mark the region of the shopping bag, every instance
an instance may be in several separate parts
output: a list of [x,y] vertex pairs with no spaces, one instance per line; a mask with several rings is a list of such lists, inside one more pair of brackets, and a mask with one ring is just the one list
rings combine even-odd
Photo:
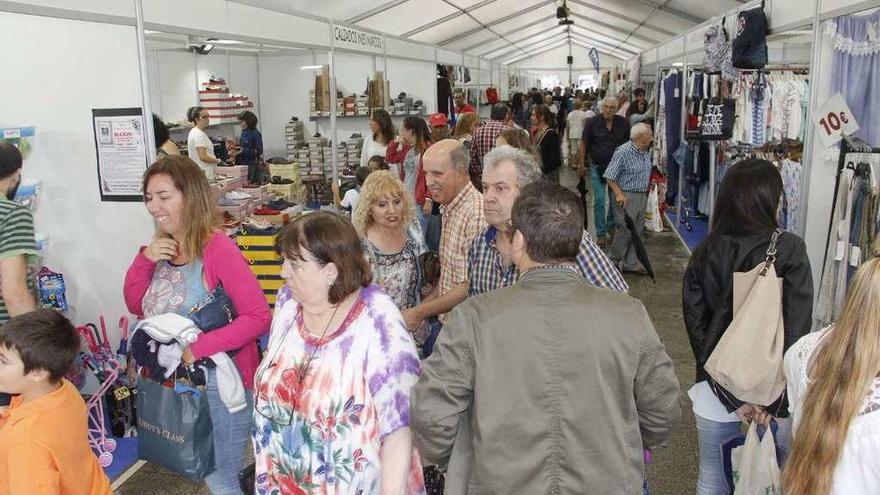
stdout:
[[774,437],[771,429],[766,429],[762,439],[758,440],[757,423],[753,421],[749,427],[745,443],[741,450],[741,456],[734,455],[734,462],[738,456],[739,470],[734,466],[734,495],[781,495],[781,484],[779,467],[777,461]]
[[714,381],[741,401],[762,406],[768,406],[776,401],[785,389],[785,378],[782,365],[783,361],[784,332],[782,308],[782,279],[777,276],[774,266],[777,243],[782,231],[776,230],[773,235],[764,260],[748,273],[734,272],[733,293],[733,304],[734,316],[706,363],[704,368]]
[[174,390],[147,378],[141,377],[138,382],[137,393],[138,457],[195,480],[202,480],[215,470],[213,432],[207,396],[204,392],[194,392],[178,393]]
[[645,217],[645,228],[650,231],[657,232],[663,232],[663,225],[659,207],[659,202],[658,189],[656,184],[653,184],[648,195]]

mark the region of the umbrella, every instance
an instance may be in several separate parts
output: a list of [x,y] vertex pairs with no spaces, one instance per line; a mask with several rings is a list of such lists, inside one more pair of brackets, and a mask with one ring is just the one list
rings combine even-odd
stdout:
[[589,230],[588,210],[589,206],[587,202],[587,190],[585,177],[581,177],[576,187],[576,188],[580,194],[581,202],[583,206],[584,220],[584,230]]
[[632,246],[640,263],[641,263],[652,280],[656,282],[655,275],[650,263],[646,249],[643,240],[638,234],[633,220],[629,214],[624,211],[626,225],[631,234]]

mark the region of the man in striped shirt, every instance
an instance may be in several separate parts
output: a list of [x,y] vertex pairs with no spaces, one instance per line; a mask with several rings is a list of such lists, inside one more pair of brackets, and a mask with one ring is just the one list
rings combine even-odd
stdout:
[[633,250],[631,234],[626,225],[624,211],[633,219],[637,235],[641,236],[644,229],[644,220],[647,203],[647,191],[651,177],[652,157],[649,151],[653,137],[651,129],[647,124],[639,123],[631,127],[630,140],[617,148],[603,176],[614,195],[612,207],[615,223],[615,233],[609,256],[623,272],[645,273]]
[[[499,146],[486,155],[483,173],[484,200],[483,205],[486,221],[490,226],[475,237],[471,245],[468,255],[468,295],[473,296],[512,285],[518,280],[519,272],[510,259],[510,241],[504,233],[510,220],[514,201],[519,197],[521,189],[530,183],[542,180],[540,168],[532,156],[509,146]],[[591,285],[621,292],[628,292],[628,285],[610,260],[593,241],[587,231],[583,231],[582,239],[576,259],[576,269]]]
[[[17,148],[0,140],[0,326],[11,318],[37,309],[35,299],[28,286],[28,260],[37,254],[34,236],[33,220],[30,210],[12,201],[21,182],[22,156]],[[0,410],[9,404],[9,395],[0,393]]]

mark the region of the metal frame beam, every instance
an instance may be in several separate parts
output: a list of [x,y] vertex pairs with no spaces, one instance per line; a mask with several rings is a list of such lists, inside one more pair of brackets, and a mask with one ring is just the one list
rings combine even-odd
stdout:
[[407,38],[426,30],[457,18],[468,13],[498,1],[499,0],[484,0],[472,6],[458,11],[418,27],[399,36]]
[[637,2],[670,14],[696,24],[699,24],[707,20],[670,7],[665,6],[669,0],[664,1],[664,3],[660,4],[647,0],[633,0]]
[[515,18],[526,12],[533,12],[541,7],[555,3],[555,0],[545,0],[529,7],[512,13],[500,18],[484,24],[484,26],[472,29],[436,43],[438,47],[467,37],[482,31],[487,27],[491,27]]
[[595,45],[599,48],[604,48],[611,51],[620,51],[627,54],[631,57],[639,54],[638,53],[621,47],[617,47],[601,40],[585,36],[579,33],[573,32],[572,34],[572,38],[591,45]]
[[[533,21],[527,24],[511,30],[500,34],[506,37],[510,35],[514,34],[520,31],[553,19],[555,19],[555,15],[552,15]],[[466,52],[478,48],[483,45],[490,42],[495,41],[493,38],[489,40],[480,42],[476,44],[461,49],[461,51]]]
[[528,58],[533,57],[554,49],[564,46],[569,42],[565,39],[534,52],[528,52],[515,58],[503,63],[509,65]]
[[557,33],[555,35],[541,39],[526,49],[514,49],[511,47],[504,47],[501,49],[497,49],[482,56],[488,59],[493,60],[507,56],[518,50],[527,53],[531,49],[538,48],[549,42],[555,42],[568,39],[567,33]]
[[[641,40],[652,45],[652,46],[661,44],[664,40],[656,40],[643,35],[638,35],[632,32],[629,32],[625,29],[602,22],[573,12],[571,15],[576,18],[595,24],[604,28],[621,34],[630,38],[640,39]],[[625,42],[626,38],[620,41]]]
[[489,41],[484,44],[487,46],[472,52],[473,53],[478,56],[482,56],[483,54],[490,53],[497,51],[508,46],[510,42],[520,45],[524,43],[528,43],[536,37],[544,36],[550,34],[555,36],[564,31],[558,31],[556,28],[533,33],[514,40],[509,40],[505,37],[504,41],[508,41],[508,45],[501,44],[487,50],[485,49],[490,45],[495,44],[497,45],[497,42],[503,40],[501,38]]
[[374,8],[346,20],[345,23],[354,24],[384,12],[409,1],[410,0],[392,0]]
[[572,4],[578,5],[585,8],[595,11],[629,22],[638,26],[644,27],[656,32],[669,36],[671,38],[677,36],[677,34],[655,25],[644,22],[617,12],[612,11],[595,5],[593,5],[581,0],[570,0]]
[[[602,43],[611,46],[615,46],[615,43],[619,44],[615,47],[632,53],[635,55],[645,50],[645,49],[629,43],[623,42],[614,38],[611,38],[604,34],[600,33],[581,27],[574,26],[576,27],[571,32],[592,42]],[[604,36],[611,39],[613,41],[608,41],[603,39],[595,38],[596,35]]]
[[624,58],[622,58],[611,51],[606,50],[599,47],[592,46],[579,40],[573,39],[572,42],[573,44],[581,47],[587,49],[593,48],[595,47],[598,53],[604,54],[619,60],[627,60]]

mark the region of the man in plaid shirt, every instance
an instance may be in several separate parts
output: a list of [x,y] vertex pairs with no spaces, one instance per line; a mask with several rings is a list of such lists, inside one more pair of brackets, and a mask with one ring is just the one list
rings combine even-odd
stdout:
[[[516,282],[519,274],[510,257],[510,241],[504,233],[510,221],[513,204],[525,185],[543,179],[540,168],[533,158],[527,153],[508,146],[502,146],[496,148],[486,155],[483,176],[485,220],[490,226],[474,238],[468,254],[468,295],[473,296],[512,285]],[[588,232],[584,230],[575,263],[580,274],[592,285],[620,292],[627,292],[629,288],[619,271],[604,253],[592,240]]]
[[424,153],[423,164],[427,186],[433,200],[439,203],[443,219],[439,255],[441,270],[437,293],[427,297],[418,306],[402,311],[407,327],[412,330],[418,328],[424,320],[437,315],[442,323],[449,311],[467,298],[468,250],[473,240],[487,225],[484,218],[482,196],[473,186],[468,175],[468,159],[467,152],[458,140],[448,139],[434,144]]
[[478,190],[481,190],[481,182],[483,167],[483,160],[486,154],[494,148],[497,137],[503,131],[511,128],[510,124],[512,117],[509,107],[503,103],[498,103],[492,107],[489,121],[484,122],[474,133],[470,151],[470,173],[471,181]]

